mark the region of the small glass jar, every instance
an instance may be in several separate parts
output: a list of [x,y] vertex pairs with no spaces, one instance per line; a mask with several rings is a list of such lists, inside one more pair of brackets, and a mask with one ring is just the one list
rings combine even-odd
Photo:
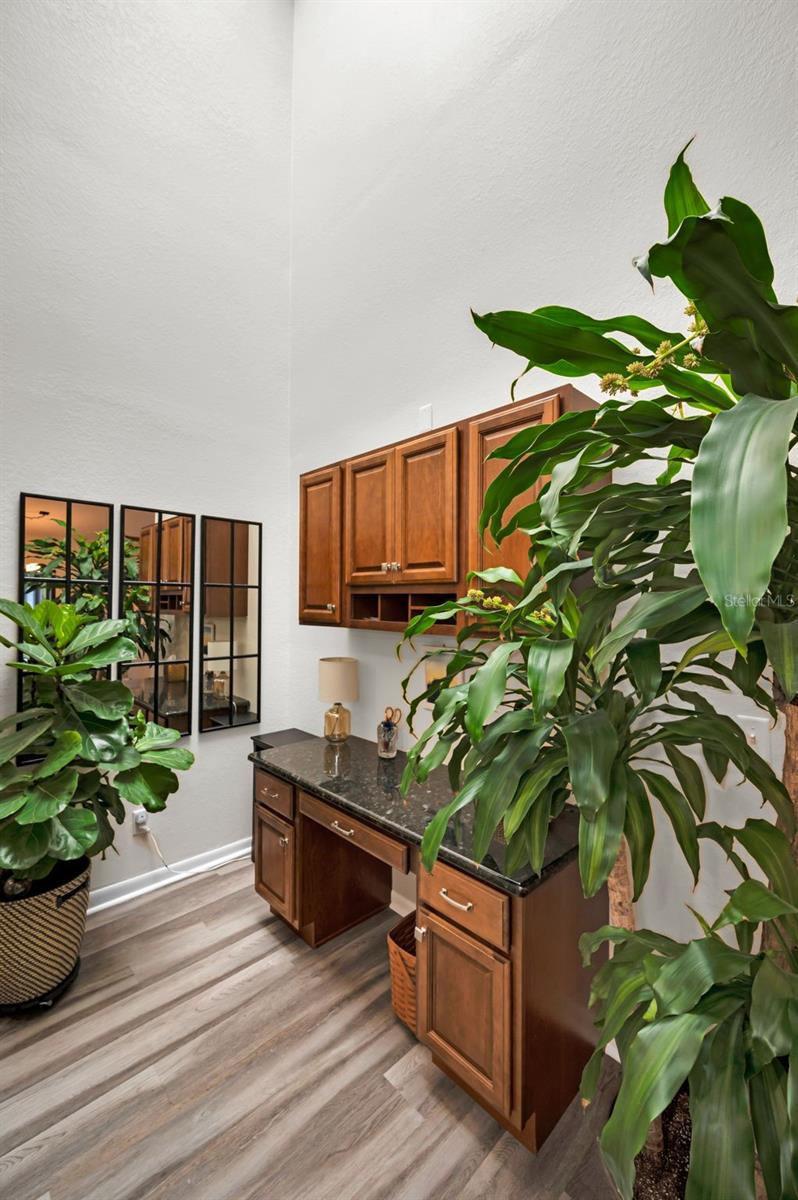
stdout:
[[379,757],[383,759],[392,759],[396,757],[398,745],[398,726],[394,723],[384,721],[379,724],[377,728],[377,752]]

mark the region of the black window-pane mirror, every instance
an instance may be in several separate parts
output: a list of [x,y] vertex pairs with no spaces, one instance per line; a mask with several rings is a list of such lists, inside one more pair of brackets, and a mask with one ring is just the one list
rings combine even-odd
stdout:
[[[19,592],[21,601],[34,606],[46,598],[58,603],[72,603],[79,610],[100,619],[110,617],[112,591],[113,505],[23,492],[20,498],[20,537]],[[35,701],[35,681],[20,671],[18,698],[21,707]]]
[[262,528],[261,523],[202,517],[201,580],[202,680],[200,710],[200,732],[258,723],[260,719],[261,589],[261,562]]
[[134,695],[134,708],[144,713],[147,719],[189,734],[192,728],[193,662],[193,580],[195,521],[194,515],[123,505],[122,512],[120,615],[127,621],[127,632],[138,648],[137,663],[122,669],[121,676]]

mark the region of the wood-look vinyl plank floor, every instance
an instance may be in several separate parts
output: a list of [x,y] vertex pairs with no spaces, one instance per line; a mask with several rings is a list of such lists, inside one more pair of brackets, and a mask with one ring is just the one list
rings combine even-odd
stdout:
[[432,1064],[428,1053],[392,1015],[384,935],[396,918],[388,912],[313,952],[270,912],[252,890],[252,866],[241,862],[90,916],[78,982],[50,1012],[0,1023],[0,1196],[32,1200],[613,1200],[594,1142],[617,1086],[613,1069],[607,1071],[598,1097],[586,1114],[575,1101],[538,1156],[532,1156]]

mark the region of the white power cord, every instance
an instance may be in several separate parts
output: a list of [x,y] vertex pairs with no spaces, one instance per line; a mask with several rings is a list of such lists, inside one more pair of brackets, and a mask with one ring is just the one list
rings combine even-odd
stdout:
[[[185,878],[199,874],[214,871],[219,869],[220,864],[211,864],[207,866],[194,868],[184,871],[177,870],[168,863],[164,857],[154,833],[148,824],[140,824],[140,831],[148,836],[163,866],[172,874],[180,878]],[[232,862],[251,857],[251,852],[247,850],[235,855],[226,861]]]

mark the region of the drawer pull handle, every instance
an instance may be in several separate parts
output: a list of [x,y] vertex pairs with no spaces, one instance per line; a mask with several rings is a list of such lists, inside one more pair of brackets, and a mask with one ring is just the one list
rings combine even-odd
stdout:
[[355,833],[354,828],[346,829],[342,826],[341,826],[337,820],[333,820],[332,824],[332,828],[342,835],[348,838],[353,837]]
[[282,849],[286,849],[288,845],[288,838],[282,835],[279,840],[279,844]]
[[280,796],[278,792],[269,788],[264,785],[263,790],[264,794],[268,797],[274,800],[279,800]]
[[450,897],[446,888],[441,888],[439,893],[442,898],[453,907],[465,912],[469,912],[474,908],[474,904],[470,901],[463,903],[457,901],[451,897]]

